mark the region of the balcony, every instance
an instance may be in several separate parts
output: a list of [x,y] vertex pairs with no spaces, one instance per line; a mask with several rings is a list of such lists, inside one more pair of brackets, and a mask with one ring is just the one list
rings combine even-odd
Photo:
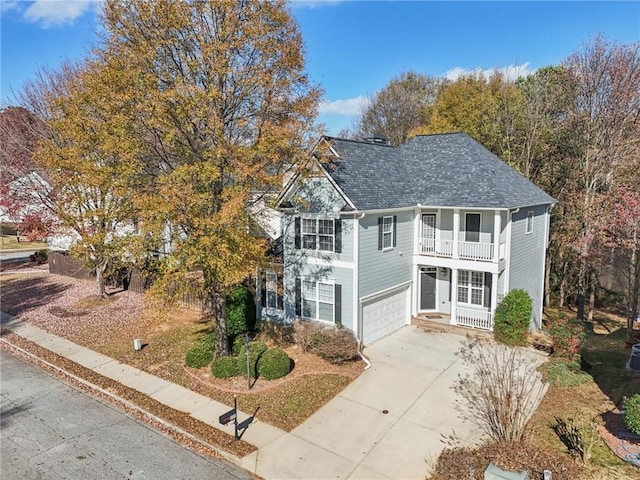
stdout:
[[[421,238],[420,243],[420,253],[424,255],[449,258],[458,258],[468,260],[492,262],[494,258],[494,251],[495,245],[491,243],[457,241],[457,255],[454,255],[454,241],[450,240],[440,240]],[[502,242],[499,247],[500,260],[504,259],[505,246]]]

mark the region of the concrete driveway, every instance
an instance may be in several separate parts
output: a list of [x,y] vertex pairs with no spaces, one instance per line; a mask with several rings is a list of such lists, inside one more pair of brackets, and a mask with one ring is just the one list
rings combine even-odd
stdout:
[[464,444],[474,444],[479,437],[473,426],[462,421],[455,407],[456,395],[451,388],[463,368],[462,362],[455,355],[464,337],[443,333],[426,333],[412,326],[407,326],[367,348],[365,352],[371,360],[372,366],[337,396],[292,432],[278,438],[244,460],[246,467],[267,479],[423,479],[430,468],[427,462],[434,460],[445,446],[441,438],[455,431]]

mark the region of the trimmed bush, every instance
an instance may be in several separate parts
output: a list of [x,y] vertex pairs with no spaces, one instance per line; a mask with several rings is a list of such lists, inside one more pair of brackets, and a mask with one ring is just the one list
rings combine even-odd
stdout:
[[553,356],[560,357],[565,357],[571,359],[578,359],[583,344],[586,339],[585,327],[584,324],[576,320],[570,320],[563,314],[548,320],[548,331],[553,343]]
[[[257,369],[257,365],[260,358],[268,349],[267,345],[264,342],[256,341],[250,344],[249,351],[249,358],[250,374],[252,378],[257,378],[258,371]],[[240,350],[237,360],[238,369],[245,374],[247,367],[246,346],[243,344]]]
[[496,308],[494,319],[494,336],[496,340],[507,345],[514,346],[527,344],[527,335],[532,309],[532,301],[530,296],[525,290],[519,289],[514,289],[507,294]]
[[591,375],[582,371],[579,363],[573,361],[569,362],[564,359],[558,358],[549,361],[540,366],[540,370],[543,375],[543,380],[552,384],[565,387],[571,387],[580,385],[592,380]]
[[358,354],[358,348],[357,341],[351,331],[346,329],[328,329],[323,332],[320,343],[314,348],[314,352],[322,358],[333,364],[338,365],[356,358]]
[[201,368],[210,364],[213,360],[213,353],[215,341],[215,334],[207,334],[195,346],[188,350],[185,356],[185,364],[190,367],[195,368]]
[[624,419],[626,427],[632,432],[636,434],[640,435],[640,394],[637,394],[629,398],[625,399],[624,404],[624,411],[625,409]]
[[211,366],[211,371],[213,375],[217,378],[228,378],[240,375],[242,373],[238,367],[238,361],[237,357],[227,356],[223,356],[215,359]]
[[231,348],[232,353],[235,357],[239,355],[242,348],[245,344],[244,339],[244,335],[240,334],[238,334],[234,339],[232,343]]
[[255,325],[255,306],[253,294],[247,287],[240,285],[233,288],[230,293],[226,296],[227,335],[231,336],[239,335],[254,329]]
[[295,343],[294,334],[294,329],[293,325],[289,324],[278,323],[273,321],[266,320],[258,323],[257,325],[258,333],[258,339],[277,346],[280,347],[288,347]]
[[257,366],[258,374],[262,377],[268,380],[271,380],[283,377],[289,373],[291,368],[291,360],[287,354],[282,350],[278,348],[272,348],[263,353],[261,357],[259,358]]

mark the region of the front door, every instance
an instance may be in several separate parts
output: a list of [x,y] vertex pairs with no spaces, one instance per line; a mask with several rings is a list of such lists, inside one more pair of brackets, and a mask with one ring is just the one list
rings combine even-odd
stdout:
[[435,310],[436,306],[436,269],[434,268],[421,269],[420,301],[420,310]]

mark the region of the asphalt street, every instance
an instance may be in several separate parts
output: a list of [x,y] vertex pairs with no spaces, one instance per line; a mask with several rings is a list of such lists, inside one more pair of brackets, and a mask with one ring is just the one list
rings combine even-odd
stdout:
[[200,455],[184,447],[113,406],[75,389],[35,367],[0,350],[0,395],[1,399],[0,426],[1,455],[0,460],[0,478],[28,480],[85,479],[89,480],[112,479],[186,480],[209,479],[231,480],[252,478],[245,470],[224,461]]

